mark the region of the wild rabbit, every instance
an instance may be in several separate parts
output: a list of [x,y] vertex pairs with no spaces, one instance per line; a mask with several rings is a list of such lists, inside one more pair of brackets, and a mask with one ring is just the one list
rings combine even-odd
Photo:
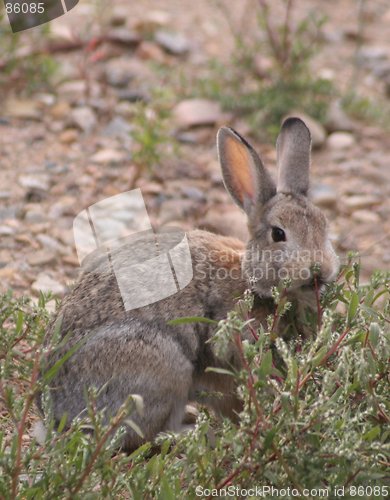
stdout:
[[[165,430],[181,431],[186,403],[195,398],[198,389],[223,392],[224,397],[207,401],[219,412],[232,418],[240,407],[231,377],[204,371],[209,366],[229,368],[240,363],[233,343],[227,358],[219,359],[208,341],[215,330],[215,326],[207,323],[167,324],[171,320],[182,317],[197,316],[220,320],[233,308],[236,300],[248,287],[254,291],[256,298],[253,314],[263,325],[274,308],[271,290],[283,278],[290,278],[289,298],[296,306],[296,325],[301,326],[300,316],[304,307],[315,303],[312,268],[315,263],[319,269],[318,280],[320,285],[332,281],[338,270],[338,260],[328,237],[326,217],[308,199],[311,139],[309,130],[299,118],[289,118],[283,123],[277,143],[278,180],[276,184],[251,146],[231,128],[221,128],[218,133],[217,145],[225,186],[235,202],[247,214],[250,239],[246,246],[238,240],[198,230],[187,233],[192,259],[193,277],[189,284],[179,292],[155,303],[129,311],[125,310],[116,279],[106,260],[97,258],[81,275],[79,281],[63,302],[48,332],[48,339],[57,328],[64,341],[63,346],[50,355],[47,366],[51,366],[76,344],[81,343],[59,370],[50,384],[50,397],[54,418],[58,423],[66,413],[68,425],[75,417],[84,415],[86,410],[86,388],[93,387],[99,390],[98,407],[104,410],[108,420],[130,395],[137,394],[143,397],[144,410],[142,415],[135,412],[130,417],[142,430],[144,439],[129,427],[122,445],[124,450],[131,450]],[[117,250],[116,258],[125,261],[131,249],[124,247]],[[282,335],[287,325],[281,321],[279,328]]]

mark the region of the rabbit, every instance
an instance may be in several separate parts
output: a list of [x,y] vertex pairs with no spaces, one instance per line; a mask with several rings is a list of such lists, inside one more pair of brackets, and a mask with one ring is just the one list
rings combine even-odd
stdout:
[[[259,325],[266,326],[266,317],[275,310],[271,290],[284,278],[289,278],[288,298],[296,305],[294,321],[300,334],[308,336],[304,330],[303,309],[314,306],[315,298],[312,265],[318,264],[318,282],[321,287],[335,278],[339,268],[338,259],[329,239],[325,215],[308,200],[311,135],[304,122],[298,118],[288,118],[283,124],[277,140],[278,179],[276,184],[254,149],[234,129],[223,127],[217,133],[217,147],[224,184],[236,204],[246,213],[250,237],[246,245],[237,239],[199,230],[189,231],[187,235],[192,258],[193,278],[187,286],[177,293],[155,303],[129,311],[125,310],[115,277],[104,259],[97,257],[82,273],[77,283],[61,305],[48,331],[48,340],[58,330],[63,340],[61,347],[49,355],[44,372],[79,342],[79,346],[65,362],[51,381],[49,391],[53,417],[58,423],[65,414],[68,424],[86,411],[86,388],[95,387],[98,391],[97,404],[108,420],[131,394],[139,394],[143,400],[143,412],[134,411],[129,417],[141,428],[142,436],[128,426],[120,448],[130,452],[163,431],[182,431],[186,404],[197,399],[200,390],[210,391],[206,402],[219,414],[235,419],[241,407],[237,397],[233,377],[205,370],[207,367],[240,368],[240,359],[233,343],[225,359],[220,359],[209,341],[216,329],[215,325],[207,322],[168,324],[170,320],[192,316],[223,320],[246,289],[251,289],[256,297],[252,313]],[[116,258],[125,262],[128,249],[118,248]],[[285,335],[287,325],[282,320],[278,326],[280,335]],[[224,397],[213,397],[211,391],[221,391]],[[42,402],[39,396],[38,405],[42,411]]]

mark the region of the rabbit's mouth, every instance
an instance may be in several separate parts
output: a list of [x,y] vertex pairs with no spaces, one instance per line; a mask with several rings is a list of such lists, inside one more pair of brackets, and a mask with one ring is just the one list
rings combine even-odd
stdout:
[[327,283],[321,277],[317,276],[311,278],[309,282],[305,284],[300,287],[302,290],[316,291],[317,290],[321,293],[324,289]]

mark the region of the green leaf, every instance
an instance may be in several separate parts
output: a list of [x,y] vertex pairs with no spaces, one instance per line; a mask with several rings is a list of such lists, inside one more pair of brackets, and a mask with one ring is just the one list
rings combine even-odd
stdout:
[[363,435],[363,439],[367,441],[372,441],[381,434],[381,429],[379,425],[374,427],[368,431]]
[[43,378],[44,382],[50,382],[56,375],[61,367],[85,342],[85,339],[83,339],[79,342],[78,342],[71,348],[48,370],[44,373]]
[[152,446],[150,442],[146,442],[148,443],[143,444],[132,453],[129,456],[129,460],[133,460],[139,456],[140,455],[145,453],[146,454],[149,452]]
[[166,323],[170,326],[173,326],[182,324],[201,323],[214,324],[218,324],[218,322],[214,320],[208,318],[202,317],[192,316],[194,317],[183,317],[171,320]]
[[19,310],[17,314],[17,319],[15,327],[15,332],[18,336],[22,332],[24,320],[24,315],[23,311]]
[[370,324],[369,331],[369,338],[371,343],[374,348],[377,347],[378,344],[381,331],[379,325],[376,323],[374,322]]
[[273,351],[269,350],[263,355],[259,370],[259,375],[265,377],[271,373],[273,367],[272,362],[272,352]]
[[225,375],[234,376],[235,376],[235,373],[227,369],[214,367],[207,367],[205,370],[205,372],[212,372]]
[[66,423],[67,423],[68,415],[67,413],[64,413],[59,423],[57,428],[57,432],[60,433],[64,430]]
[[328,350],[327,346],[322,346],[317,352],[314,356],[311,361],[312,365],[315,367],[319,366]]
[[138,425],[132,420],[131,419],[127,419],[123,421],[130,427],[142,438],[144,438],[144,435],[142,431]]
[[160,492],[158,498],[161,500],[176,500],[177,498],[176,494],[170,486],[166,477],[167,476],[163,476],[160,481]]
[[357,293],[358,292],[352,292],[351,295],[348,310],[347,317],[347,321],[348,325],[350,325],[355,317],[358,309],[359,303],[359,297]]
[[272,445],[273,441],[274,438],[277,432],[277,428],[276,426],[273,428],[266,434],[263,445],[263,452],[267,450]]

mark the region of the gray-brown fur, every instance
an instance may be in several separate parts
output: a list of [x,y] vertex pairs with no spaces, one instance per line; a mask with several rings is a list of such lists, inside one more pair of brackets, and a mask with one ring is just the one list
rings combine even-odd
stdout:
[[[215,329],[214,325],[203,323],[168,325],[168,321],[185,316],[200,316],[218,320],[224,318],[247,288],[252,287],[259,297],[253,315],[261,324],[273,310],[271,290],[279,281],[269,276],[256,281],[256,273],[273,265],[293,270],[300,265],[308,268],[315,262],[309,257],[303,263],[287,257],[278,263],[258,258],[260,251],[301,250],[322,251],[321,278],[324,283],[333,279],[338,267],[337,260],[327,237],[326,221],[323,215],[302,193],[302,185],[309,180],[289,174],[283,177],[285,183],[290,179],[299,179],[299,183],[279,192],[257,155],[239,135],[230,129],[221,129],[218,136],[219,152],[225,184],[236,202],[246,211],[251,238],[246,246],[236,239],[219,236],[203,231],[193,231],[187,234],[191,252],[194,275],[192,281],[181,291],[156,303],[134,310],[126,311],[114,276],[106,260],[98,255],[93,256],[73,289],[63,302],[48,332],[48,341],[57,327],[65,344],[49,356],[49,367],[72,346],[81,341],[77,350],[64,365],[51,383],[50,392],[54,416],[58,422],[65,412],[69,422],[85,411],[85,389],[92,386],[103,389],[99,395],[99,408],[104,408],[108,416],[115,413],[130,394],[140,394],[144,402],[144,415],[134,413],[130,416],[140,427],[146,439],[153,439],[158,432],[165,430],[180,431],[186,402],[195,398],[198,390],[222,391],[226,396],[220,400],[210,397],[208,402],[223,414],[231,416],[240,408],[231,377],[204,372],[208,366],[228,367],[240,364],[233,344],[226,359],[218,359],[209,340]],[[299,154],[302,122],[296,120],[282,129],[283,143],[294,150],[294,161],[287,166],[288,152],[278,151],[283,158],[284,167],[298,171],[300,167],[295,160],[300,155],[308,157],[310,146],[305,139]],[[305,280],[293,280],[290,295],[298,311],[315,303],[313,290],[308,287],[312,282],[312,277]],[[130,427],[122,447],[132,450],[143,441]],[[284,228],[287,238],[285,242],[273,242],[269,233],[274,224]],[[130,250],[126,245],[117,251],[116,260],[126,260]],[[302,324],[297,311],[296,326]],[[287,324],[282,322],[279,328],[284,329]]]

